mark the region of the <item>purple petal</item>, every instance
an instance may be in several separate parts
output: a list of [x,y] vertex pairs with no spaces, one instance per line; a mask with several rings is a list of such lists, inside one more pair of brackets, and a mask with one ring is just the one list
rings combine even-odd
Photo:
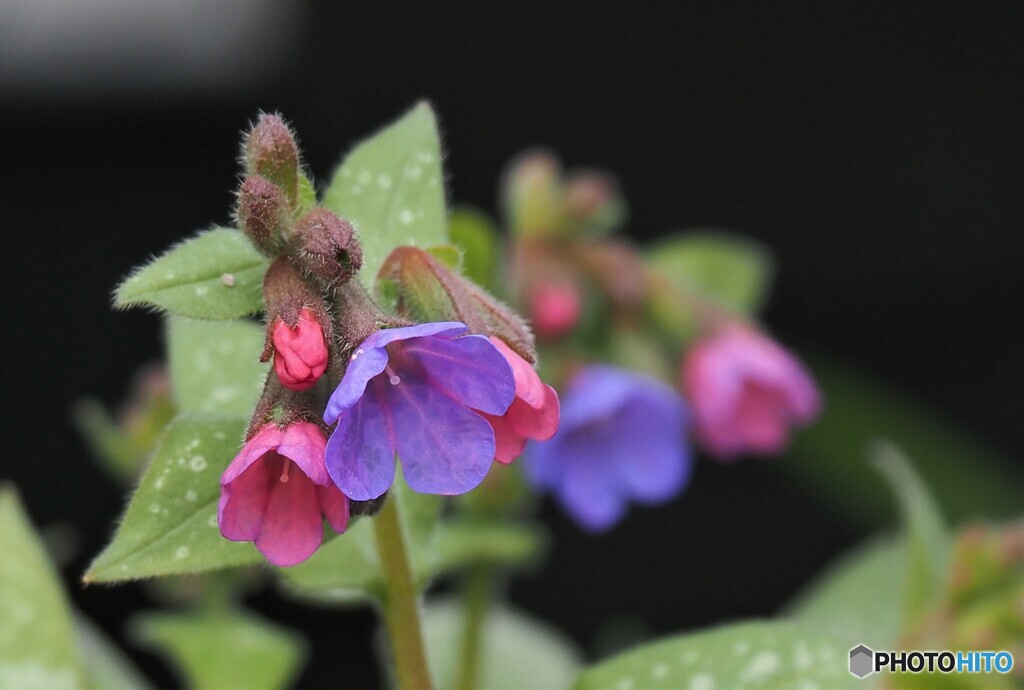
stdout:
[[515,383],[511,367],[501,353],[485,336],[470,335],[449,340],[437,337],[419,338],[403,343],[403,349],[422,364],[432,384],[467,406],[489,414],[500,415],[506,412],[515,395]]
[[352,500],[364,501],[377,498],[387,491],[393,483],[395,471],[394,446],[388,413],[380,386],[389,384],[385,382],[373,382],[363,397],[339,418],[338,424],[327,443],[326,462],[329,474],[341,491]]
[[607,452],[618,454],[618,475],[624,492],[643,503],[654,503],[666,500],[677,494],[688,480],[691,467],[691,456],[684,441],[685,411],[679,395],[667,389],[662,396],[648,390],[646,398],[638,396],[631,400],[618,421],[614,447]]
[[635,374],[611,366],[599,365],[591,365],[580,371],[570,382],[567,397],[571,395],[572,405],[566,401],[561,410],[560,429],[567,432],[615,414],[634,391],[639,377]]
[[389,387],[387,403],[392,415],[398,455],[402,463],[404,477],[411,488],[417,492],[447,495],[460,494],[477,487],[486,475],[494,458],[495,446],[494,435],[490,425],[484,418],[436,389],[427,381],[407,378],[397,385]]
[[593,531],[602,531],[609,528],[621,519],[626,509],[626,499],[616,487],[614,457],[606,454],[587,454],[581,451],[574,451],[564,459],[565,469],[561,486],[558,495],[566,510],[584,527]]
[[388,357],[385,347],[390,343],[424,336],[455,337],[465,332],[467,327],[460,322],[436,322],[404,327],[378,330],[361,343],[351,358],[341,381],[328,402],[324,415],[324,421],[328,424],[333,424],[339,417],[343,411],[355,405],[363,394],[368,383],[371,379],[383,372],[388,362]]

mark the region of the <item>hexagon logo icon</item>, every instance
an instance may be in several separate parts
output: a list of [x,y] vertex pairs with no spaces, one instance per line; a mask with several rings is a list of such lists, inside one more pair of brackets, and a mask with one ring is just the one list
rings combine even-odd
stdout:
[[850,650],[849,657],[849,669],[850,673],[859,678],[863,678],[873,672],[873,651],[862,644]]

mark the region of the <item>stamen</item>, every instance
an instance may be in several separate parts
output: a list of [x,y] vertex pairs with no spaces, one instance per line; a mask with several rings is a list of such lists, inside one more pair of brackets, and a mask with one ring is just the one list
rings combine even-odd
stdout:
[[385,371],[389,376],[390,383],[393,385],[397,385],[401,382],[401,378],[396,374],[389,364],[385,366]]
[[284,464],[283,471],[280,477],[280,482],[285,483],[289,482],[289,475],[290,467],[292,463],[286,460]]

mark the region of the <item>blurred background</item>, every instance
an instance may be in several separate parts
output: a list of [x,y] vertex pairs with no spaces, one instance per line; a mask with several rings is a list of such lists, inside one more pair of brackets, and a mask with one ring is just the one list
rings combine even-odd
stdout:
[[[73,400],[91,394],[111,405],[120,399],[136,366],[161,356],[160,320],[149,313],[110,311],[110,291],[129,269],[189,233],[230,219],[240,132],[260,110],[279,110],[294,123],[312,174],[323,183],[346,148],[425,97],[434,102],[445,135],[449,198],[495,213],[498,179],[507,160],[528,145],[547,144],[569,164],[603,167],[619,175],[631,212],[627,233],[642,243],[683,227],[725,228],[759,239],[777,253],[778,279],[764,320],[780,339],[797,349],[829,352],[895,393],[908,394],[1010,459],[1024,446],[1018,340],[1012,337],[1023,288],[1024,178],[1024,6],[1017,2],[963,3],[681,2],[636,4],[612,13],[592,3],[450,3],[430,8],[411,3],[315,3],[284,0],[77,0],[0,0],[0,215],[3,231],[5,434],[7,450],[0,477],[16,482],[35,522],[73,542],[63,571],[77,605],[134,653],[121,625],[130,613],[149,604],[137,586],[81,589],[77,578],[105,542],[126,498],[92,461],[68,419]],[[509,584],[513,602],[562,628],[593,656],[623,634],[639,637],[773,613],[832,557],[859,540],[875,525],[845,517],[826,492],[807,492],[779,468],[787,459],[722,466],[702,459],[689,490],[669,507],[637,510],[605,537],[584,536],[549,504],[543,514],[555,533],[553,555],[542,568]],[[353,688],[377,681],[368,611],[316,611],[266,593],[250,602],[266,616],[313,633],[313,654],[300,686],[336,685],[339,668]],[[162,661],[142,653],[143,665],[162,686],[173,681]]]

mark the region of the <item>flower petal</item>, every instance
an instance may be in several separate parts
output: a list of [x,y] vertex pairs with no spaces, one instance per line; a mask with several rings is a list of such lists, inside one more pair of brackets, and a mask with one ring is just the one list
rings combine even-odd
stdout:
[[331,483],[325,464],[325,455],[326,439],[318,426],[309,422],[294,422],[285,429],[278,448],[277,452],[295,462],[298,466],[315,484],[323,486]]
[[278,480],[270,490],[270,495],[262,525],[255,539],[255,545],[271,563],[280,566],[295,565],[309,558],[321,544],[323,533],[323,518],[316,492],[316,487],[308,477],[294,469],[289,474],[289,481],[285,482]]
[[395,467],[395,452],[388,410],[384,406],[384,397],[378,387],[389,384],[376,381],[371,383],[366,393],[357,403],[342,414],[326,446],[326,462],[329,474],[339,489],[352,500],[364,501],[377,498],[387,491],[394,481]]
[[323,514],[334,531],[340,534],[345,532],[350,515],[348,498],[332,483],[330,486],[317,486],[317,493]]
[[503,414],[512,402],[515,394],[516,386],[511,367],[505,358],[488,338],[477,335],[469,335],[449,340],[437,337],[416,338],[403,343],[403,351],[422,364],[433,387],[447,392],[455,399],[467,406],[491,414]]
[[493,336],[489,339],[504,357],[512,369],[515,382],[515,397],[523,400],[532,407],[539,408],[545,403],[545,387],[533,366],[510,348],[506,343],[499,338]]
[[218,521],[221,533],[226,539],[237,541],[249,541],[255,539],[259,533],[265,514],[271,491],[280,474],[285,460],[272,451],[262,456],[262,461],[249,466],[232,481],[223,485],[218,510]]
[[404,477],[411,488],[417,492],[447,495],[461,494],[476,487],[485,477],[494,457],[495,449],[494,433],[486,419],[434,388],[428,381],[410,378],[397,385],[389,387],[387,402],[391,412],[398,455],[402,463]]
[[333,424],[339,417],[343,411],[355,405],[363,394],[369,381],[376,376],[383,372],[388,362],[388,357],[385,347],[390,343],[424,336],[455,337],[465,332],[467,327],[460,322],[435,322],[405,327],[379,330],[370,336],[358,347],[350,360],[342,380],[331,396],[324,414],[324,421],[328,424]]
[[551,438],[558,430],[560,417],[560,405],[558,395],[551,386],[544,385],[544,401],[540,406],[534,407],[517,398],[506,414],[507,418],[517,432],[523,436],[540,441],[545,441]]
[[521,455],[526,445],[527,437],[515,428],[509,418],[512,413],[512,409],[521,404],[526,405],[517,399],[506,415],[500,416],[481,414],[490,424],[494,432],[495,438],[495,460],[507,465]]
[[587,453],[580,449],[574,449],[569,457],[564,459],[565,469],[561,484],[557,491],[558,496],[564,507],[583,527],[596,532],[608,529],[621,519],[626,510],[626,499],[616,488],[616,474],[613,456],[603,453]]
[[283,431],[272,423],[268,423],[259,430],[254,436],[244,443],[242,448],[226,469],[221,478],[221,485],[225,486],[233,481],[255,462],[268,452],[277,449],[283,437]]

